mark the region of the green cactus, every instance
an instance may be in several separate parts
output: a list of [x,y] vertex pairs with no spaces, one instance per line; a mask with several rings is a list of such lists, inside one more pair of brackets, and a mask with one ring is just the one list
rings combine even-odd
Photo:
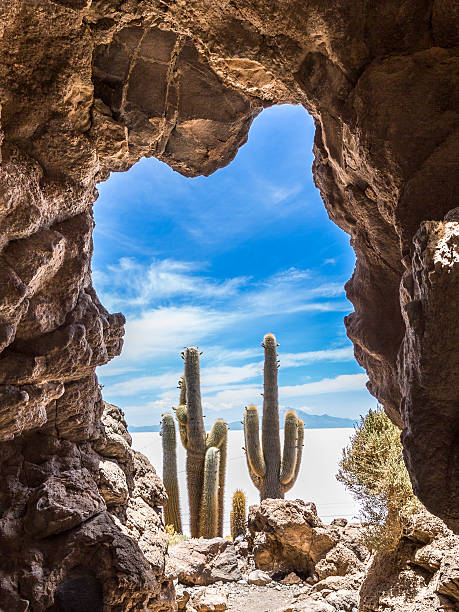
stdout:
[[233,495],[232,500],[232,510],[230,514],[231,536],[234,541],[239,535],[244,535],[246,530],[246,499],[245,495],[241,490],[237,490]]
[[304,424],[293,411],[288,411],[285,416],[284,445],[282,460],[281,455],[279,428],[278,399],[278,389],[277,376],[278,372],[277,343],[274,334],[266,334],[262,344],[265,353],[264,370],[264,394],[262,424],[262,442],[260,446],[258,412],[256,407],[252,405],[246,407],[244,415],[244,431],[247,463],[250,476],[255,486],[259,489],[261,501],[267,498],[283,498],[285,493],[292,488],[298,475],[301,462],[304,433]]
[[220,452],[218,448],[214,447],[210,447],[206,452],[205,458],[204,477],[203,491],[201,504],[200,521],[200,537],[209,538],[213,538],[217,536],[218,532],[218,511],[220,456]]
[[[206,436],[203,419],[200,389],[199,350],[195,347],[187,347],[183,353],[185,367],[183,379],[179,385],[181,390],[180,397],[180,404],[175,411],[182,443],[187,452],[186,466],[190,515],[190,531],[192,537],[213,537],[217,535],[223,535],[223,510],[227,447],[227,437],[228,425],[221,419],[217,419],[208,435]],[[213,508],[211,492],[216,494],[216,504]],[[219,469],[214,471],[217,464]],[[213,511],[214,518],[210,517]]]
[[164,515],[165,525],[172,525],[176,533],[182,533],[182,529],[177,472],[176,439],[176,435],[174,417],[170,414],[164,414],[162,420],[161,425],[161,429],[163,456],[163,480],[168,497],[167,503],[164,507]]

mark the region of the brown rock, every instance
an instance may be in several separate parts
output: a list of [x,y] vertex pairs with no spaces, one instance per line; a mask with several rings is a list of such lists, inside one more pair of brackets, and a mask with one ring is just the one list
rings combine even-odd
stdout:
[[186,609],[192,612],[223,612],[227,609],[228,597],[226,592],[220,588],[208,587],[206,588],[202,588],[192,595],[190,602]]
[[248,529],[250,534],[255,564],[257,568],[273,573],[280,572],[287,574],[293,571],[306,578],[311,574],[317,562],[321,559],[332,549],[339,539],[336,533],[324,526],[318,517],[315,506],[311,503],[307,504],[299,499],[294,501],[274,499],[263,500],[260,506],[250,506],[248,520]]
[[285,585],[293,585],[300,584],[302,581],[300,577],[295,574],[295,572],[291,572],[291,573],[284,577],[280,582]]
[[230,541],[224,538],[205,539],[201,538],[194,540],[186,540],[170,548],[167,563],[167,573],[172,576],[176,576],[183,585],[209,585],[219,581],[224,582],[231,582],[240,580],[242,576],[238,566],[238,561],[234,547]]
[[423,512],[411,518],[409,530],[410,538],[402,537],[395,549],[391,552],[377,553],[368,569],[360,591],[360,612],[378,612],[382,607],[389,612],[431,612],[439,610],[455,610],[459,604],[458,580],[459,576],[459,537],[454,535],[437,518]]

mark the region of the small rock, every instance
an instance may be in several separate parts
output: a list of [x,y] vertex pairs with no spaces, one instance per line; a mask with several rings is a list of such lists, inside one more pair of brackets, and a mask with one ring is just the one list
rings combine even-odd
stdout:
[[293,585],[300,584],[302,581],[300,577],[294,572],[291,572],[280,581],[282,584],[287,585]]
[[316,584],[319,580],[318,574],[314,573],[306,579],[306,582],[311,585],[312,585]]
[[210,588],[204,588],[200,590],[194,595],[193,595],[190,603],[196,612],[223,612],[227,610],[228,596],[224,590],[220,588],[218,589],[212,587]]
[[332,520],[331,525],[333,526],[346,527],[347,523],[348,525],[348,520],[344,518],[337,518]]
[[352,612],[358,608],[358,592],[353,590],[346,590],[342,590],[334,591],[329,594],[325,596],[327,602],[334,606],[335,608],[341,612]]
[[271,577],[266,573],[260,570],[253,570],[248,576],[248,583],[252,585],[260,586],[264,586],[271,583],[272,581]]

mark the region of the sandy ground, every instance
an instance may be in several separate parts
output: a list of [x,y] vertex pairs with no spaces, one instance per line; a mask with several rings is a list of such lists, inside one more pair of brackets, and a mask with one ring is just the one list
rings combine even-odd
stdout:
[[[348,492],[335,478],[343,447],[347,445],[354,429],[322,429],[306,430],[301,470],[296,484],[286,496],[290,499],[301,499],[314,502],[323,521],[328,524],[333,518],[342,517],[352,520],[358,513],[358,507]],[[248,474],[243,451],[243,431],[229,431],[227,474],[225,490],[225,533],[229,533],[229,511],[233,492],[239,488],[247,494],[249,505],[259,503],[259,494],[251,482]],[[162,455],[161,438],[159,433],[149,432],[147,433],[132,433],[133,446],[148,457],[160,476],[162,473]],[[185,450],[177,440],[179,482],[183,523],[188,524],[188,510],[185,465]]]

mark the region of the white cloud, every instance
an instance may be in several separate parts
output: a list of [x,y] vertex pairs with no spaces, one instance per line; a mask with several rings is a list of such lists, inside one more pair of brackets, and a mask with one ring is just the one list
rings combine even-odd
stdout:
[[140,392],[151,391],[155,391],[157,392],[163,389],[170,389],[178,386],[177,384],[183,372],[176,371],[178,372],[166,372],[166,373],[154,376],[144,376],[113,384],[108,387],[109,393],[121,396],[131,396]]
[[[279,386],[279,397],[285,406],[288,404],[288,400],[313,395],[330,394],[364,390],[366,381],[368,380],[366,374],[357,374],[355,375],[340,375],[335,378],[325,378],[315,382],[306,383],[301,385],[285,386]],[[261,405],[263,401],[262,392],[262,384],[257,384],[237,385],[225,388],[217,391],[212,395],[203,395],[203,403],[208,409],[213,410],[241,408],[250,403]]]
[[280,392],[282,399],[298,397],[309,395],[314,395],[364,390],[368,378],[366,374],[351,374],[349,375],[340,375],[335,378],[327,378],[314,382],[307,383],[299,385],[285,386],[281,387]]
[[187,345],[198,345],[205,338],[227,326],[232,324],[235,315],[230,314],[197,306],[185,306],[176,307],[162,307],[146,311],[136,318],[128,319],[126,325],[125,343],[122,355],[123,361],[138,361],[150,357],[158,357],[165,353],[176,354]]
[[111,361],[107,364],[98,368],[97,372],[105,377],[113,377],[135,372],[138,371],[138,368],[128,365],[119,365],[117,360]]
[[321,301],[320,298],[332,298],[344,296],[343,284],[337,283],[322,283],[317,285],[317,281],[313,279],[310,271],[292,268],[268,278],[264,283],[260,284],[251,291],[241,296],[241,302],[243,306],[259,316],[264,316],[272,314],[290,314],[308,311],[314,311],[327,312],[332,311],[345,312],[350,310],[349,302],[344,301]]
[[222,299],[236,294],[241,286],[245,284],[248,279],[244,277],[236,277],[221,281],[197,274],[201,266],[195,263],[167,259],[163,260],[155,260],[148,266],[141,264],[133,258],[121,258],[117,264],[108,266],[107,271],[95,271],[95,283],[102,288],[102,292],[105,300],[115,307],[138,308],[166,299],[181,297],[205,299]]
[[295,353],[280,353],[281,368],[297,367],[320,361],[342,362],[355,360],[354,359],[353,347],[347,347],[343,348],[333,349]]
[[[201,360],[201,386],[204,393],[210,394],[223,392],[227,390],[231,392],[239,390],[235,388],[224,388],[226,387],[256,378],[261,378],[263,370],[263,360],[236,366],[231,365],[203,366]],[[175,389],[178,381],[181,376],[181,370],[172,370],[158,375],[134,377],[127,381],[107,385],[107,389],[112,394],[116,394],[120,396],[131,396],[142,392],[168,390]],[[353,360],[352,347],[346,348],[298,353],[287,353],[280,356],[282,370],[293,367],[300,367],[317,361],[330,361],[339,362]],[[206,350],[206,361],[213,361]],[[121,373],[130,368],[120,368]],[[261,384],[256,388],[261,389]]]

